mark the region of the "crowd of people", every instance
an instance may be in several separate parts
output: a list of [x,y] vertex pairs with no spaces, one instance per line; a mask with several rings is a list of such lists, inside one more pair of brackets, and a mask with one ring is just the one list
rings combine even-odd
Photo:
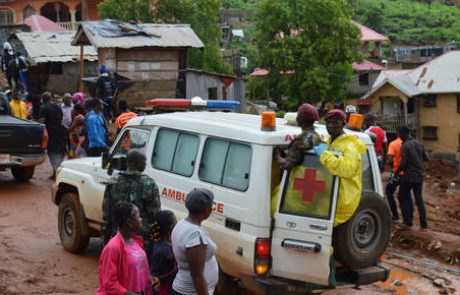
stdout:
[[216,246],[201,224],[211,215],[214,196],[211,191],[204,189],[195,189],[187,195],[185,205],[190,215],[176,223],[176,218],[171,211],[160,211],[161,206],[158,188],[154,180],[143,174],[146,164],[145,154],[141,150],[133,149],[127,153],[127,170],[112,178],[106,188],[103,203],[103,220],[102,237],[105,244],[99,263],[99,285],[96,294],[161,294],[214,294],[218,280],[218,266],[215,256]]
[[[92,157],[97,157],[110,148],[109,135],[109,124],[115,124],[119,132],[128,121],[138,115],[129,111],[127,102],[121,99],[118,103],[120,114],[113,122],[104,115],[104,108],[103,103],[100,99],[94,98],[85,99],[85,93],[77,92],[72,95],[68,92],[61,97],[53,95],[49,92],[43,92],[37,105],[32,104],[29,94],[18,89],[7,88],[0,92],[0,113],[7,114],[23,119],[35,119],[45,125],[49,138],[47,150],[53,172],[50,178],[54,178],[56,170],[65,158],[73,159],[85,156]],[[34,113],[38,113],[35,118]]]

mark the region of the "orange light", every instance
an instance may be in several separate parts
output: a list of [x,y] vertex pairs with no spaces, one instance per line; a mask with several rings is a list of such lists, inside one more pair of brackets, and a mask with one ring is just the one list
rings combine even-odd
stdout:
[[255,270],[256,274],[260,276],[262,276],[266,274],[268,272],[269,268],[268,264],[258,264],[260,265],[256,265]]
[[276,129],[276,113],[271,111],[269,112],[264,112],[262,113],[261,122],[261,129],[265,131],[275,131]]
[[360,130],[362,126],[363,120],[363,115],[359,114],[356,114],[352,113],[349,118],[348,125],[348,127],[349,129]]

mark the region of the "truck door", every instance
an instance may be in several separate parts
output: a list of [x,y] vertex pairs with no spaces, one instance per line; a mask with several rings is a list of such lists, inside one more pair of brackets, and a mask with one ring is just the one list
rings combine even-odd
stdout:
[[338,190],[338,178],[329,173],[327,169],[323,167],[316,155],[306,153],[302,164],[284,173],[281,186],[277,209],[274,215],[275,223],[272,238],[272,274],[276,276],[323,285],[327,286],[330,271],[329,264],[331,252],[332,234]]

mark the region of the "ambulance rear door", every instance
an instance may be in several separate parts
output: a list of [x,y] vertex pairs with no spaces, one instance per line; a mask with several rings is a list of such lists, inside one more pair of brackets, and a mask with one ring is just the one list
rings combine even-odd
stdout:
[[330,271],[329,264],[331,253],[332,233],[338,193],[338,178],[332,175],[323,166],[316,155],[312,153],[306,153],[302,164],[284,173],[281,186],[277,209],[274,216],[275,220],[274,230],[272,236],[272,274],[279,277],[323,285],[327,286]]

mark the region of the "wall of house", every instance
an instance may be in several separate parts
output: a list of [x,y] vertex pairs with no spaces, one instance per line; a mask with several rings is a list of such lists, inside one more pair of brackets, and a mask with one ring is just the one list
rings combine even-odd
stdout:
[[366,74],[366,72],[354,72],[350,84],[347,95],[347,97],[354,98],[358,98],[362,96],[368,91],[369,91],[379,75],[380,72],[367,72],[368,76],[368,84],[366,85],[360,85],[359,81],[360,81],[359,77],[363,74]]
[[98,48],[99,61],[99,65],[105,64],[109,71],[115,71],[119,74],[136,82],[133,85],[119,94],[118,98],[127,100],[131,106],[144,106],[146,100],[157,98],[176,98],[177,81],[179,76],[179,57],[182,49],[172,48],[136,48],[126,49]]
[[[68,62],[62,64],[62,75],[55,72],[47,75],[46,86],[43,88],[52,93],[61,95],[65,93],[73,93],[78,91],[79,83],[79,63],[72,63]],[[84,67],[84,76],[86,77],[97,76],[98,71],[97,66],[97,62],[90,62],[86,61]],[[46,73],[42,73],[42,75],[46,75]]]
[[[439,94],[437,97],[437,107],[425,107],[423,104],[423,99],[419,100],[419,106],[420,114],[419,118],[420,122],[420,138],[426,148],[431,150],[436,154],[444,156],[456,157],[460,133],[460,114],[457,110],[457,99],[456,94]],[[423,126],[437,126],[437,139],[424,139]]]
[[407,102],[408,101],[408,97],[403,93],[391,85],[387,83],[387,84],[383,86],[369,97],[372,101],[371,111],[378,113],[381,113],[382,109],[382,106],[380,98],[383,97],[399,97],[403,102]]
[[[29,6],[35,11],[35,14],[40,14],[42,7],[49,3],[59,2],[64,5],[68,7],[69,11],[75,13],[81,2],[80,0],[63,0],[59,1],[43,0],[37,0],[33,1],[27,0],[16,0],[11,2],[5,3],[0,3],[0,9],[6,9],[11,10],[14,16],[14,23],[19,24],[25,19],[23,14],[26,7]],[[96,6],[103,0],[88,0],[88,16],[89,20],[95,20],[99,19],[98,11]]]

